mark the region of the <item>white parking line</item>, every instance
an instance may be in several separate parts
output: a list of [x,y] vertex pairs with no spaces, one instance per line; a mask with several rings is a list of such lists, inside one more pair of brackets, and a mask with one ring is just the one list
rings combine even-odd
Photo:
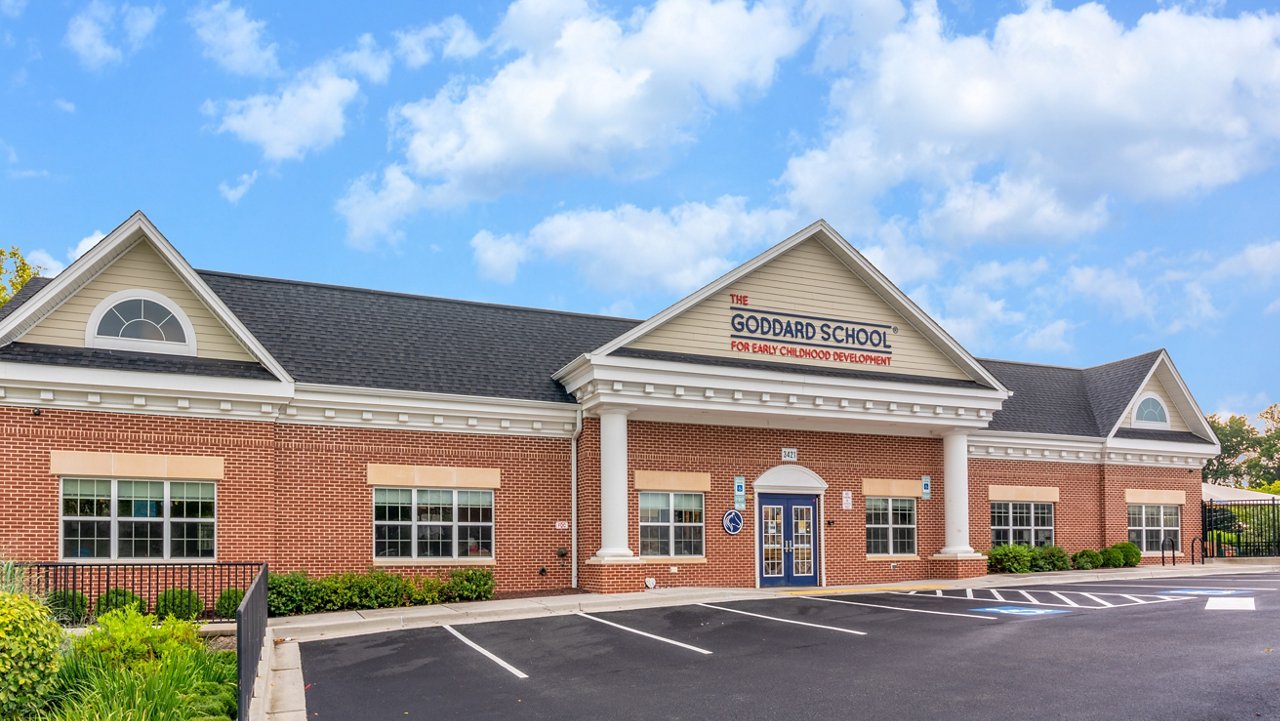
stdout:
[[1208,599],[1205,606],[1205,610],[1256,610],[1255,605],[1255,599],[1252,597],[1218,597]]
[[1274,592],[1280,589],[1275,588],[1231,586],[1189,582],[1185,579],[1170,578],[1168,583],[1135,582],[1129,583],[1106,583],[1082,582],[1075,584],[1061,584],[1074,592],[1080,586],[1092,587],[1123,588],[1156,588],[1160,589],[1177,588],[1199,588],[1233,590],[1264,591]]
[[472,648],[485,656],[517,677],[523,679],[528,679],[527,675],[466,637],[457,631],[451,625],[442,625],[443,628]]
[[1035,598],[1025,591],[1017,589],[1015,589],[1017,593],[1021,594],[1029,601],[1034,603],[1038,603],[1037,599]]
[[1054,591],[1049,591],[1050,594],[1056,596],[1070,606],[1080,606],[1078,604],[1062,594]]
[[812,596],[798,596],[794,598],[800,598],[859,606],[887,609],[908,612],[950,616],[986,620],[996,620],[996,618],[991,616],[980,616],[968,614],[927,610],[851,601],[844,599],[835,599]]
[[1086,597],[1096,602],[1102,606],[1106,607],[1110,607],[1115,605],[1108,601],[1104,600],[1093,594],[1084,592],[1081,592],[1081,595]]
[[705,655],[711,655],[712,651],[704,649],[677,641],[649,633],[600,618],[581,612],[576,612],[578,616],[588,619],[622,630],[679,647]]
[[855,635],[863,636],[867,635],[865,632],[849,629],[805,622],[764,615],[731,608],[704,603],[700,603],[696,605],[719,610],[769,620],[790,624],[823,629]]
[[990,589],[990,591],[993,595],[994,599],[1003,602],[1007,602],[1005,598],[995,589]]

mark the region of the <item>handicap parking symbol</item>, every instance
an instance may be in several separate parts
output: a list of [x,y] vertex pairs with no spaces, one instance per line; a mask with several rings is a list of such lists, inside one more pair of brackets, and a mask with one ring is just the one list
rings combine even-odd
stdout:
[[1238,595],[1245,592],[1238,590],[1203,588],[1196,588],[1194,589],[1182,589],[1163,591],[1159,593],[1171,595],[1208,596],[1225,596]]
[[1018,616],[1043,616],[1070,613],[1066,610],[1023,606],[1000,606],[994,607],[971,609],[975,611]]

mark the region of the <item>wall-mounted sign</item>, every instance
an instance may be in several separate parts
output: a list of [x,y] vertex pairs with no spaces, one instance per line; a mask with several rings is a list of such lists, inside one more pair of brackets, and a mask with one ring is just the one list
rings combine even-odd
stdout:
[[569,530],[569,521],[555,521],[554,526],[555,530]]
[[885,366],[890,366],[892,361],[892,336],[898,333],[898,328],[892,325],[795,313],[749,306],[749,296],[730,292],[730,346],[732,350],[760,355]]
[[735,510],[740,511],[745,510],[745,476],[734,476],[734,504]]
[[929,500],[931,497],[931,477],[926,475],[921,477],[922,487],[922,494],[921,496],[922,500]]
[[843,510],[852,510],[853,496],[852,491],[846,490],[841,493],[842,507]]
[[743,517],[740,511],[733,509],[726,512],[722,519],[722,524],[724,531],[730,535],[736,535],[742,530],[744,523]]
[[781,460],[785,462],[798,462],[798,449],[794,448],[783,448],[781,451]]

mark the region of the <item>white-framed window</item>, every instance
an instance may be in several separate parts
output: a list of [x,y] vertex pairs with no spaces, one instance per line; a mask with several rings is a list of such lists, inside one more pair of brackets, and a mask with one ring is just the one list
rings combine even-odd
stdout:
[[1006,545],[1049,546],[1054,545],[1054,507],[1052,503],[1012,502],[990,502],[991,518],[992,546]]
[[373,488],[373,519],[374,557],[379,558],[459,559],[464,558],[494,558],[494,491],[479,489]]
[[216,553],[216,485],[210,482],[149,480],[64,478],[61,482],[61,555],[64,560],[214,560]]
[[113,293],[101,301],[91,313],[85,332],[86,347],[186,355],[194,355],[196,351],[195,331],[189,319],[177,303],[160,293],[145,289],[130,289]]
[[1145,394],[1135,407],[1132,420],[1135,427],[1168,429],[1170,425],[1167,411],[1162,401],[1153,394]]
[[639,497],[640,556],[702,556],[704,552],[704,497],[702,493],[660,492],[640,492]]
[[1159,552],[1165,538],[1172,539],[1172,547],[1175,551],[1180,549],[1180,505],[1163,505],[1129,504],[1128,509],[1128,533],[1129,541],[1137,545],[1143,552]]
[[868,555],[914,555],[916,551],[916,498],[899,498],[867,497],[866,502],[866,551]]

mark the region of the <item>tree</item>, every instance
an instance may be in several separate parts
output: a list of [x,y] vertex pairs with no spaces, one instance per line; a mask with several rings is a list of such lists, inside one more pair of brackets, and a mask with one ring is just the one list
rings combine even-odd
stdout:
[[1259,418],[1265,422],[1264,431],[1259,437],[1255,445],[1254,453],[1245,460],[1243,464],[1252,486],[1262,486],[1280,480],[1280,404],[1274,404],[1259,414]]
[[1205,482],[1231,486],[1240,485],[1250,485],[1245,462],[1257,449],[1260,439],[1260,434],[1244,415],[1233,415],[1224,420],[1215,414],[1205,418],[1213,429],[1221,448],[1221,453],[1207,462],[1203,469],[1202,476]]
[[16,245],[7,250],[0,249],[0,306],[6,304],[31,278],[40,276],[43,270],[40,266],[30,264]]

